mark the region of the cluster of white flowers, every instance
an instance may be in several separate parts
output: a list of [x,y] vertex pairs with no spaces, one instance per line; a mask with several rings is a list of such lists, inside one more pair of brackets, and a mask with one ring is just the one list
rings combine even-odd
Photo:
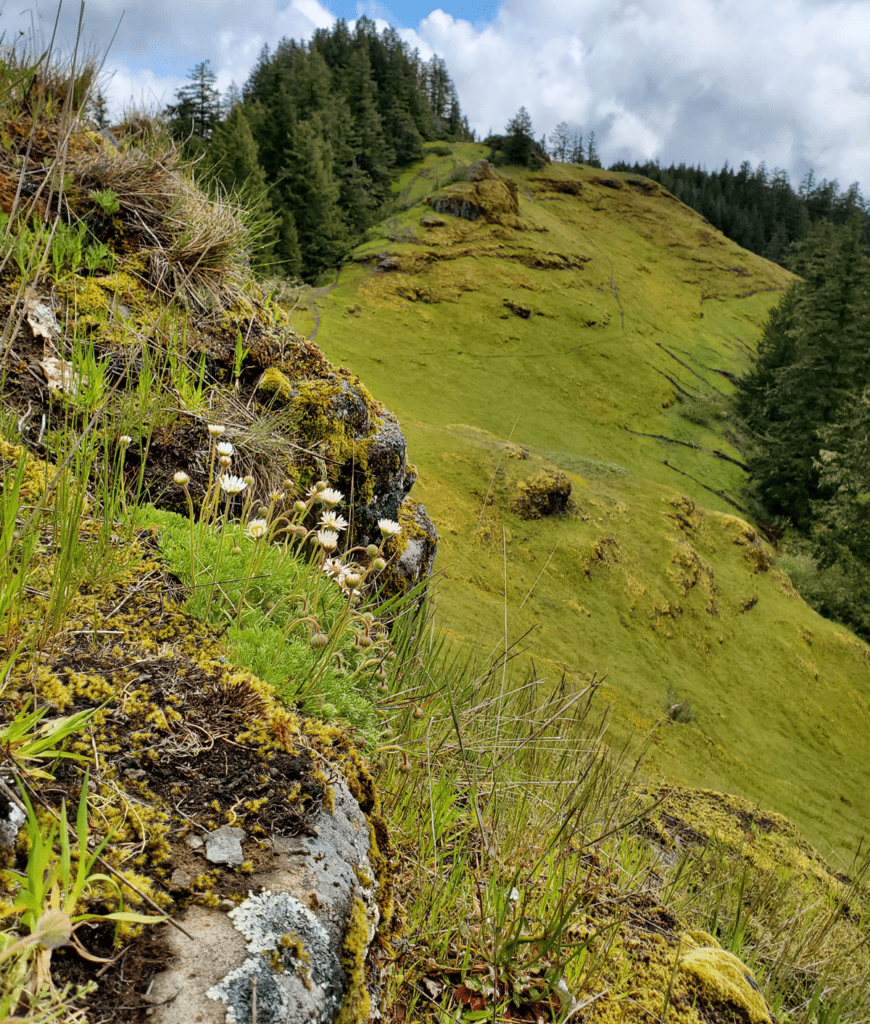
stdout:
[[362,582],[362,577],[355,567],[342,563],[338,557],[330,557],[325,560],[323,567],[324,574],[335,580],[344,595],[355,604],[361,600],[361,594],[357,591]]

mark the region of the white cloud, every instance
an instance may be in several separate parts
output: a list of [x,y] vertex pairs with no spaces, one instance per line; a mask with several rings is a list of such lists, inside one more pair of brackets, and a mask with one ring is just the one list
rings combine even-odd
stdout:
[[[657,158],[664,162],[702,163],[711,169],[746,159],[786,168],[796,182],[811,165],[818,176],[837,177],[843,185],[866,176],[870,153],[870,3],[860,0],[666,0],[504,0],[496,19],[479,27],[436,8],[414,28],[403,28],[400,34],[426,58],[436,52],[445,59],[470,122],[478,132],[501,131],[521,105],[528,108],[539,136],[563,119],[595,135],[603,160]],[[245,82],[264,43],[273,48],[282,36],[305,39],[335,20],[324,0],[88,0],[85,39],[91,50],[106,46],[124,6],[126,12],[106,66],[114,70],[109,99],[120,104],[132,97],[167,104],[195,64],[209,58],[221,89]],[[27,12],[2,15],[0,27],[9,39],[30,26],[31,11],[47,37],[57,12],[54,0],[32,0]],[[68,3],[61,15],[60,42],[67,47],[75,36],[76,8]],[[356,6],[377,17],[389,10],[389,0],[365,0]]]
[[548,132],[562,119],[596,133],[597,148],[605,160],[658,158],[665,162],[703,163],[710,169],[747,159],[786,168],[797,181],[811,165],[819,176],[838,177],[842,185],[867,175],[870,126],[870,8],[863,0],[769,0],[763,5],[750,0],[506,0],[496,21],[480,30],[439,10],[426,17],[408,38],[417,40],[422,52],[436,51],[444,58],[456,84],[462,105],[476,131],[500,130],[522,104],[530,111],[537,134]]

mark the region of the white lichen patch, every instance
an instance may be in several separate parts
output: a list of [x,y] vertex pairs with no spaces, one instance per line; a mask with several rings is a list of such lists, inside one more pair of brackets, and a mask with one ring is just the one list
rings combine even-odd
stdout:
[[227,1006],[226,1024],[250,1020],[253,994],[256,989],[258,1024],[284,1024],[297,1021],[302,1024],[331,1024],[342,1005],[346,981],[344,971],[325,928],[311,911],[288,892],[273,893],[268,890],[259,895],[252,895],[227,915],[247,941],[247,948],[253,955],[205,993],[211,999],[221,1001]]
[[226,1024],[244,1024],[252,1019],[255,991],[258,1021],[281,1023],[287,1020],[290,1007],[290,997],[279,985],[277,978],[268,961],[260,957],[250,957],[239,967],[227,974],[221,981],[205,993],[209,998],[226,1003]]

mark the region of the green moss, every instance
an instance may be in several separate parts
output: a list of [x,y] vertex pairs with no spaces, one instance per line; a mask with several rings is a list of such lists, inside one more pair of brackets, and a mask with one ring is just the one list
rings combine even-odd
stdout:
[[366,905],[361,899],[355,897],[342,949],[342,963],[347,976],[347,986],[343,1004],[336,1019],[336,1024],[365,1024],[369,1019],[371,1011],[371,1000],[366,988],[365,961],[371,934]]
[[697,932],[682,936],[682,948],[687,951],[680,956],[679,969],[687,978],[689,990],[696,989],[710,1002],[723,1004],[738,1015],[747,1024],[769,1024],[770,1016],[767,1006],[751,974],[740,960],[730,952],[722,949],[716,941],[704,933]]

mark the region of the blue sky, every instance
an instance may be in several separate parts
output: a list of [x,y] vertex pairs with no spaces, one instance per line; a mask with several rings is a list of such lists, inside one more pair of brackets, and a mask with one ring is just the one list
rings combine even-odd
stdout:
[[[282,36],[303,39],[342,16],[351,20],[364,13],[383,26],[394,24],[408,44],[426,58],[435,53],[444,58],[471,126],[480,134],[501,130],[521,106],[527,107],[539,138],[564,120],[585,134],[594,129],[598,150],[605,163],[619,159],[697,164],[713,169],[747,160],[785,169],[796,184],[810,167],[818,177],[837,178],[843,188],[856,179],[870,192],[870,4],[865,0],[603,0],[447,0],[439,6],[406,0],[86,0],[85,39],[92,50],[104,52],[124,10],[121,27],[106,59],[104,85],[113,112],[132,104],[156,109],[170,102],[195,63],[209,59],[222,89],[244,83],[264,43],[274,46]],[[57,9],[54,0],[19,0],[20,5],[0,13],[0,28],[9,40],[36,20],[43,34],[50,30]],[[74,40],[78,4],[66,0],[61,11],[61,44]]]

